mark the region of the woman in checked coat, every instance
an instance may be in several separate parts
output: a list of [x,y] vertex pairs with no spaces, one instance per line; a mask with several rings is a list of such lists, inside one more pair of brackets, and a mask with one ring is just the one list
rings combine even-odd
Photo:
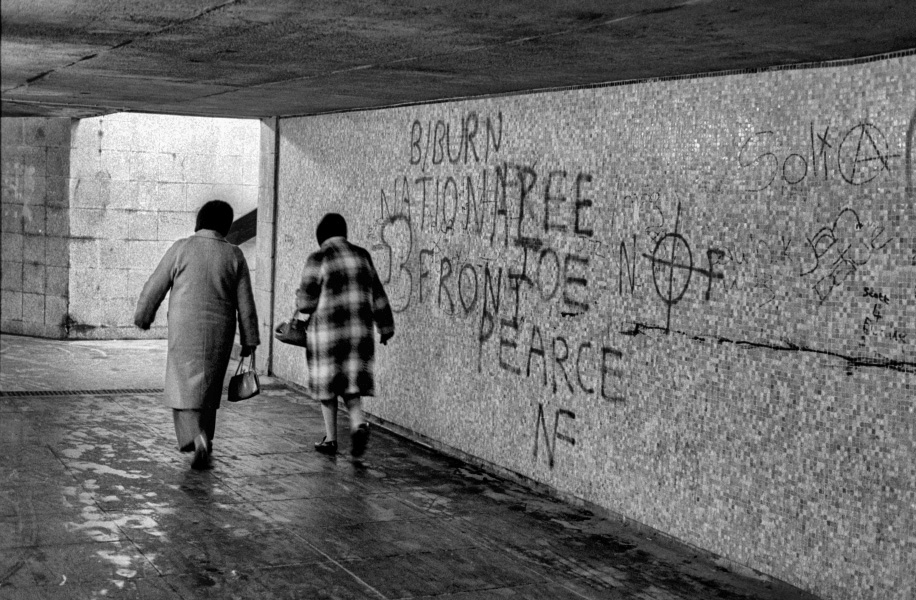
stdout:
[[341,215],[329,212],[321,220],[315,232],[320,249],[308,257],[297,293],[297,310],[310,316],[307,328],[307,355],[311,393],[321,402],[326,435],[315,447],[317,451],[330,455],[336,454],[337,397],[342,398],[349,414],[351,427],[351,455],[358,457],[364,453],[369,431],[362,411],[361,397],[374,395],[373,365],[375,348],[373,326],[378,328],[382,345],[394,335],[393,313],[368,251],[347,241],[347,223]]
[[249,269],[242,250],[225,240],[233,221],[233,209],[220,199],[205,204],[199,211],[194,236],[176,241],[168,250],[143,288],[134,317],[135,324],[142,329],[149,329],[166,294],[171,290],[168,307],[168,347],[165,383],[165,404],[172,409],[179,449],[184,452],[194,451],[193,468],[202,468],[208,463],[215,431],[216,412],[220,405],[224,379],[234,341],[237,320],[239,325],[242,356],[248,356],[260,342]]

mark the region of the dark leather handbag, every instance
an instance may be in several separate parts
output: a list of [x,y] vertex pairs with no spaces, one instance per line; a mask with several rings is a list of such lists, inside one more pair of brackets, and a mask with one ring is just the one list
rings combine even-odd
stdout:
[[303,347],[307,345],[307,336],[306,332],[308,321],[301,320],[297,318],[298,310],[288,321],[284,321],[275,328],[275,339],[284,343]]
[[230,380],[228,390],[227,400],[230,402],[236,402],[253,397],[260,393],[260,388],[258,375],[255,366],[255,355],[254,352],[248,357],[249,361],[247,368],[243,371],[246,357],[241,357],[235,374]]

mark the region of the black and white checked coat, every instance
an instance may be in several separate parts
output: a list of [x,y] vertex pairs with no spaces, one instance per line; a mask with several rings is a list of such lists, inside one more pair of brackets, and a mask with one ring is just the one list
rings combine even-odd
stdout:
[[374,396],[373,368],[375,345],[373,326],[377,327],[381,335],[394,332],[393,316],[388,299],[368,252],[364,249],[348,242],[345,237],[332,237],[325,241],[319,250],[308,257],[297,293],[297,309],[301,312],[311,315],[307,329],[307,353],[309,373],[309,387],[316,400],[331,400],[339,396]]

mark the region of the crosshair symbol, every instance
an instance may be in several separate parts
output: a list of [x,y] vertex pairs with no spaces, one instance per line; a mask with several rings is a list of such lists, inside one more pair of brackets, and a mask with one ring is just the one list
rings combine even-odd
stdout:
[[[653,280],[657,294],[667,306],[666,325],[666,332],[670,331],[671,308],[681,300],[689,287],[690,281],[694,270],[703,271],[694,267],[691,249],[685,238],[678,232],[681,207],[678,202],[674,232],[666,234],[659,239],[651,255],[643,254],[652,261]],[[675,277],[677,271],[686,271],[686,276]],[[670,243],[670,254],[666,260],[664,253]],[[683,258],[686,254],[686,261],[678,262],[679,254]],[[663,278],[667,270],[667,281]],[[660,272],[662,278],[660,282]]]
[[[653,252],[653,279],[656,290],[663,302],[670,306],[677,304],[682,298],[688,289],[693,269],[692,252],[686,240],[682,235],[675,233],[668,233],[658,241]],[[668,267],[667,291],[663,292],[660,286],[664,286],[666,281],[659,282],[659,266]],[[671,243],[670,261],[658,258],[664,250],[664,243],[670,239]],[[675,293],[675,273],[676,269],[686,270],[686,277],[680,279],[678,283],[679,288]],[[686,264],[677,264],[676,259],[680,248],[684,248],[681,254],[686,253]]]

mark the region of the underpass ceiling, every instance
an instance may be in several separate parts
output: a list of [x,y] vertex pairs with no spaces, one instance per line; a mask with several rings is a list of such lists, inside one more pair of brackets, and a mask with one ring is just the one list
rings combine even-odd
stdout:
[[771,0],[763,3],[738,0],[572,0],[564,2],[529,1],[389,0],[262,0],[161,0],[153,3],[136,0],[2,0],[0,51],[2,58],[2,116],[84,117],[126,111],[239,118],[302,115],[533,90],[735,70],[756,69],[865,57],[916,48],[916,3],[912,0]]

